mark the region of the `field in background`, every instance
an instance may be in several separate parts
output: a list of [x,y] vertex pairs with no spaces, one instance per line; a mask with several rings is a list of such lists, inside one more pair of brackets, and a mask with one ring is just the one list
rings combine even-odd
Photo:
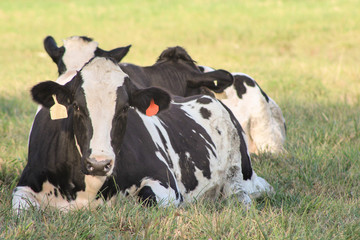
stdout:
[[[303,1],[275,0],[236,1],[209,0],[99,1],[80,1],[2,0],[0,4],[0,239],[18,239],[65,238],[88,239],[120,238],[161,239],[165,238],[210,239],[357,239],[360,235],[360,131],[360,2],[356,0]],[[66,214],[55,211],[30,211],[20,218],[11,214],[11,193],[27,160],[27,138],[37,106],[31,101],[29,90],[33,84],[46,80],[55,80],[57,76],[56,67],[43,49],[42,41],[48,35],[52,35],[61,46],[64,38],[74,35],[85,35],[98,41],[101,48],[106,49],[132,44],[131,50],[123,61],[151,66],[164,48],[177,45],[183,46],[199,64],[235,71],[244,72],[255,78],[264,91],[280,105],[286,120],[288,132],[286,147],[288,153],[280,156],[261,155],[252,157],[255,171],[273,185],[277,193],[256,202],[247,213],[233,201],[199,202],[177,209],[143,208],[131,199],[119,199],[114,208],[104,207],[92,212],[85,210]]]

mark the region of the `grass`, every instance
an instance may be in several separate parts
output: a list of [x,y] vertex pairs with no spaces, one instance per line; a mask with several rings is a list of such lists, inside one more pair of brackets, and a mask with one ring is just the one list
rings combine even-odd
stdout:
[[[148,1],[48,1],[6,0],[0,2],[0,231],[0,239],[64,239],[68,238],[85,239],[246,239],[357,239],[360,235],[360,162],[360,73],[359,62],[360,18],[358,11],[360,4],[357,0],[310,1],[270,0],[242,1],[199,0],[173,1],[160,0]],[[113,207],[103,206],[93,211],[84,210],[67,213],[63,213],[50,209],[44,211],[30,210],[20,217],[11,214],[11,193],[27,160],[27,139],[36,108],[29,95],[29,88],[38,82],[56,78],[56,68],[43,49],[42,41],[46,35],[53,35],[60,46],[62,39],[72,35],[86,35],[98,41],[104,50],[131,44],[132,48],[124,61],[147,65],[152,64],[164,48],[176,45],[184,46],[199,64],[247,73],[255,78],[261,86],[282,108],[287,124],[288,132],[286,144],[287,154],[276,156],[265,154],[253,157],[255,172],[269,181],[275,188],[277,194],[256,201],[248,212],[231,200],[211,202],[204,200],[176,209],[143,208],[132,199],[119,199]]]

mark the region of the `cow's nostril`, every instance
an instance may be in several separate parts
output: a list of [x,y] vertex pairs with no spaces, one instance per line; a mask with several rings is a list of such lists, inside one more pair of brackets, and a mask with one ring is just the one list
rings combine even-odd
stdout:
[[106,172],[110,171],[111,167],[111,163],[108,163],[104,168],[105,173]]
[[93,164],[87,163],[87,169],[90,173],[91,172],[95,169],[94,168],[92,165]]

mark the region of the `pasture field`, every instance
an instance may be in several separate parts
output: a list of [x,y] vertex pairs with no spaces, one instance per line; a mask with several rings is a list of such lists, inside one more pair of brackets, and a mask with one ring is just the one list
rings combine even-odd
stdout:
[[[1,0],[0,5],[0,239],[355,239],[360,239],[360,6],[360,0],[304,0],[300,1],[284,0],[205,0],[102,1],[32,0]],[[57,76],[56,67],[43,49],[42,41],[48,35],[52,35],[61,46],[61,39],[74,35],[85,35],[93,38],[106,50],[131,44],[132,48],[123,61],[151,66],[164,48],[177,45],[183,46],[198,63],[235,72],[244,72],[255,78],[264,91],[277,102],[282,109],[287,125],[286,153],[275,157],[265,153],[252,156],[253,166],[257,174],[265,178],[276,189],[276,194],[256,201],[247,212],[234,201],[215,201],[203,200],[178,208],[144,208],[133,199],[119,198],[114,207],[103,206],[93,211],[86,210],[64,213],[50,209],[44,211],[30,210],[18,217],[11,212],[11,193],[27,160],[27,145],[28,135],[37,106],[30,98],[29,91],[32,85],[45,80],[55,80]]]

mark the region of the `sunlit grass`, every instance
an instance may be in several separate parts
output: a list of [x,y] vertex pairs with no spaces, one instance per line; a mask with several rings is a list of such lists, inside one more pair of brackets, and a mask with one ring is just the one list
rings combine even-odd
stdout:
[[[0,239],[7,239],[74,239],[134,238],[148,239],[356,239],[360,234],[359,186],[360,172],[359,154],[360,148],[360,50],[359,46],[360,38],[360,2],[355,0],[309,1],[267,0],[245,1],[198,0],[186,1],[157,0],[153,1],[48,1],[6,0],[0,2],[0,222]],[[29,90],[34,84],[44,80],[54,80],[57,76],[56,67],[43,49],[42,42],[47,35],[53,35],[60,46],[62,39],[72,35],[86,35],[95,39],[104,50],[132,44],[132,48],[123,61],[151,66],[164,48],[177,45],[183,46],[198,63],[231,71],[241,71],[253,76],[261,86],[282,108],[287,124],[286,154],[277,156],[261,154],[252,158],[255,171],[274,186],[276,193],[254,203],[250,210],[246,211],[233,201],[201,201],[176,209],[144,208],[132,199],[119,199],[113,207],[104,206],[94,211],[83,210],[70,213],[63,213],[49,209],[42,211],[31,210],[19,218],[11,213],[11,191],[16,184],[27,157],[27,145],[28,135],[37,105],[31,101]]]

